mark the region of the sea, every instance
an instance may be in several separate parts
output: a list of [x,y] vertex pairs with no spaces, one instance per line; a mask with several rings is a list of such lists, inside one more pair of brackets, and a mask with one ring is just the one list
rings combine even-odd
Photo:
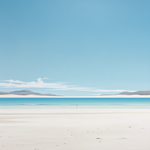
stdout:
[[91,108],[100,109],[150,109],[150,98],[57,98],[43,98],[39,97],[41,98],[0,98],[0,109],[29,109],[27,108],[34,109],[60,109],[58,108],[67,109],[77,109],[75,108],[82,109],[87,109]]

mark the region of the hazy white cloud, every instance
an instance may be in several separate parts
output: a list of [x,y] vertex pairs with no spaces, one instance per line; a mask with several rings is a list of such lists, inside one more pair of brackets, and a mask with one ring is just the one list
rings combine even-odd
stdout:
[[[52,83],[48,83],[43,81],[42,78],[38,78],[37,81],[25,82],[17,80],[4,80],[4,82],[0,82],[0,87],[5,88],[44,88],[56,90],[64,90],[81,91],[94,92],[98,93],[107,92],[105,93],[110,92],[122,92],[126,90],[119,90],[121,89],[113,90],[97,89],[92,88],[88,87],[81,87],[70,85],[68,85],[64,83],[60,82]],[[46,77],[43,79],[47,79]]]
[[17,80],[13,80],[12,79],[8,80],[4,80],[5,82],[16,83],[25,83],[25,82]]

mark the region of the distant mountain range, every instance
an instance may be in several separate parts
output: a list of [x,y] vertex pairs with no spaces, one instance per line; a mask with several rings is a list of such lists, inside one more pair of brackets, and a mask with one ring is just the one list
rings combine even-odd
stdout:
[[28,90],[22,90],[18,91],[6,92],[0,92],[0,95],[13,95],[11,94],[16,95],[31,95],[44,96],[56,96],[58,95],[47,93],[49,94],[43,94],[35,92]]
[[[19,91],[4,92],[0,92],[0,95],[28,95],[43,96],[59,96],[61,95],[49,94],[51,93],[46,94],[42,94],[37,92],[35,92],[28,90],[21,90]],[[114,94],[117,95],[150,95],[150,90],[148,91],[139,91],[131,92],[125,91],[118,94]],[[111,94],[103,94],[100,96],[114,96]]]
[[150,95],[150,90],[148,91],[141,91],[131,92],[127,92],[129,91],[122,92],[116,95]]
[[116,95],[117,96],[130,95],[128,96],[133,95],[150,95],[150,90],[146,91],[138,91],[132,92],[126,91],[116,94],[102,94],[99,96],[115,96]]

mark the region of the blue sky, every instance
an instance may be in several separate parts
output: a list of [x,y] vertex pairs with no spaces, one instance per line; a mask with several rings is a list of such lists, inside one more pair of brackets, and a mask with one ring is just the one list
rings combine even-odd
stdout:
[[126,90],[130,91],[145,90],[150,90],[150,16],[150,0],[53,0],[1,0],[0,3],[0,91],[10,91],[24,89],[28,89],[43,93],[50,93],[59,95],[74,96],[91,96],[103,94],[116,93]]

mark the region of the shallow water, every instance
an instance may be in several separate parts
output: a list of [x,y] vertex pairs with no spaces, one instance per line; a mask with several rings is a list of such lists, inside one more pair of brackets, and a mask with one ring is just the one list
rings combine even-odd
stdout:
[[10,108],[14,109],[21,108],[27,109],[25,108],[49,108],[53,109],[58,108],[70,108],[68,109],[77,108],[96,108],[100,109],[105,108],[129,108],[134,109],[135,108],[142,109],[150,109],[150,98],[0,98],[0,109]]

